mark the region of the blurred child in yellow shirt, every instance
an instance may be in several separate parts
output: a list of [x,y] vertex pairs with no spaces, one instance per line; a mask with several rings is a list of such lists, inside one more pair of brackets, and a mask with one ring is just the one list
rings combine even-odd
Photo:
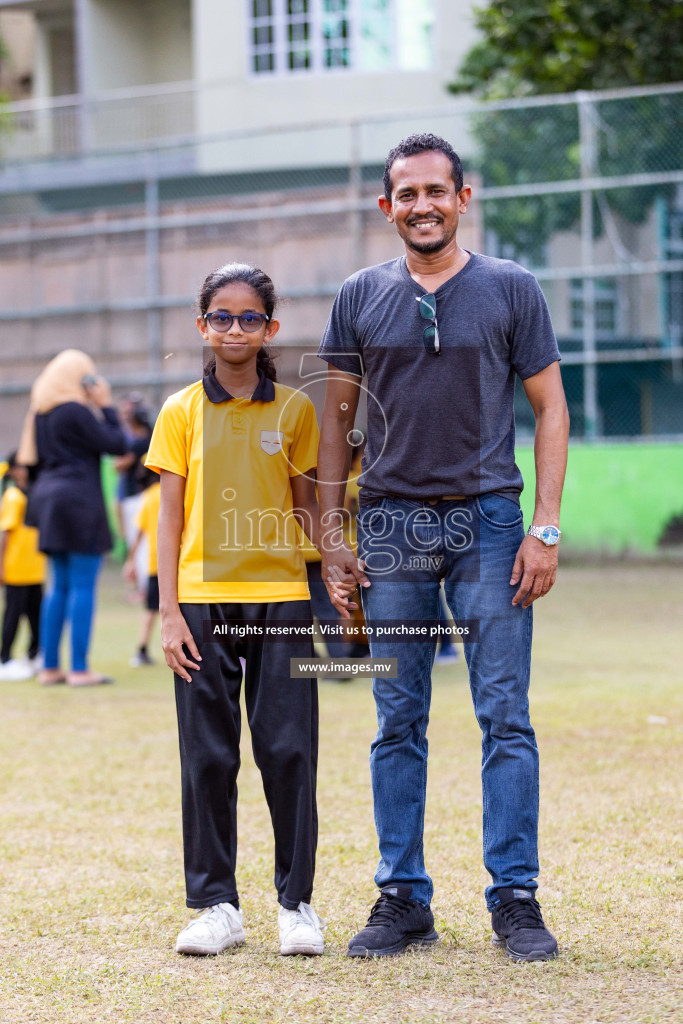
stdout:
[[[45,577],[46,559],[38,550],[38,530],[24,524],[28,480],[28,468],[17,464],[15,452],[8,459],[4,476],[13,483],[3,493],[0,505],[0,581],[5,587],[5,604],[2,628],[2,646],[0,656],[0,680],[17,680],[30,678],[39,670],[39,630],[42,587]],[[15,640],[20,621],[24,615],[31,629],[27,660],[11,659],[11,649]]]
[[130,550],[124,568],[124,574],[130,582],[139,584],[136,571],[136,554],[140,545],[146,540],[149,554],[145,606],[138,650],[132,658],[130,663],[134,668],[154,664],[154,659],[149,655],[148,648],[155,619],[159,611],[159,592],[157,558],[157,525],[160,507],[160,484],[158,480],[144,491],[136,520],[138,531],[134,544]]

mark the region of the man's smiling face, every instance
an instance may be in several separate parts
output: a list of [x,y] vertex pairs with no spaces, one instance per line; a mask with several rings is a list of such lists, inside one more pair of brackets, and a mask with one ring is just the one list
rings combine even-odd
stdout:
[[438,150],[429,150],[412,156],[397,159],[391,167],[391,201],[380,196],[380,206],[390,223],[395,223],[398,232],[407,247],[418,253],[436,253],[447,247],[455,238],[460,215],[466,212],[470,196],[470,190],[466,185],[457,193],[451,161],[445,154]]

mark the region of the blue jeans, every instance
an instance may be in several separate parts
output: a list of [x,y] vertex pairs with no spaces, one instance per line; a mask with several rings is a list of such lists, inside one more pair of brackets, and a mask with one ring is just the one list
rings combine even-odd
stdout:
[[102,555],[67,552],[50,556],[49,561],[52,575],[50,588],[43,601],[41,611],[41,644],[44,654],[44,665],[47,670],[59,668],[59,648],[65,620],[69,620],[71,627],[71,671],[84,671],[88,669],[87,659],[95,601],[95,591],[98,573],[102,563]]
[[509,582],[515,556],[524,535],[521,511],[515,502],[491,492],[474,499],[430,503],[388,497],[361,509],[358,518],[359,556],[365,559],[371,586],[362,593],[367,626],[385,623],[385,638],[370,635],[371,654],[376,658],[398,657],[398,678],[372,680],[379,728],[369,756],[380,855],[375,884],[411,883],[412,897],[428,905],[434,888],[424,866],[423,837],[427,771],[427,732],[431,695],[431,673],[439,633],[401,643],[391,637],[391,624],[439,623],[439,584],[443,578],[446,599],[458,627],[470,629],[471,642],[464,638],[474,710],[482,732],[483,835],[484,863],[493,883],[485,890],[489,910],[498,903],[497,888],[512,887],[535,891],[537,886],[538,752],[529,717],[528,697],[533,609],[510,604],[516,590]]

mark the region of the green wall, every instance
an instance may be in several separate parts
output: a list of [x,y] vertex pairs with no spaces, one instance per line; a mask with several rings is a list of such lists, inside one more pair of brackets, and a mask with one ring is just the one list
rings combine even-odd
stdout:
[[[562,545],[574,549],[611,551],[630,550],[645,553],[655,551],[660,533],[672,515],[683,513],[683,444],[623,444],[570,445],[568,465],[561,513]],[[535,481],[533,449],[525,446],[517,448],[516,459],[525,481],[522,503],[526,522],[530,522],[533,509]]]
[[[626,550],[646,553],[655,551],[659,536],[672,515],[683,513],[683,444],[621,444],[571,445],[561,512],[562,546],[578,550],[620,552]],[[517,448],[516,459],[525,481],[522,503],[526,522],[530,523],[533,510],[535,478],[532,446]],[[111,509],[116,483],[116,475],[110,460],[103,460],[103,481]],[[125,546],[119,539],[114,552],[121,558],[125,552]],[[117,529],[112,514],[112,532]]]

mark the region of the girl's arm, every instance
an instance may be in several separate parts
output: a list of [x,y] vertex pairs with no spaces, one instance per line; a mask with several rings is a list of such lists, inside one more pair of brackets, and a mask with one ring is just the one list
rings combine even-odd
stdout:
[[[185,478],[163,469],[160,475],[161,485],[157,540],[159,592],[160,597],[161,642],[167,664],[175,673],[188,682],[192,681],[187,668],[199,670],[200,655],[193,637],[179,608],[177,585],[179,554],[184,518],[184,504]],[[190,660],[183,647],[186,647],[194,661]]]
[[[294,504],[294,515],[303,531],[320,552],[324,554],[321,547],[320,515],[313,476],[314,470],[310,470],[306,473],[291,478],[291,485]],[[337,590],[336,594],[343,602],[345,609],[356,610],[359,604],[348,600],[358,587],[354,578],[353,582],[335,584]],[[340,606],[333,601],[338,610]]]

